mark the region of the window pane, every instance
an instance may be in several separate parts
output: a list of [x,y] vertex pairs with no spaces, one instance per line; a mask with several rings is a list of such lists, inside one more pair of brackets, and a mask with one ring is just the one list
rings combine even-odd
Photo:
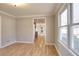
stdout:
[[71,46],[73,50],[79,54],[79,25],[76,25],[72,27],[72,42]]
[[67,27],[62,27],[60,30],[60,40],[62,40],[66,45],[67,43]]
[[73,23],[79,23],[79,4],[78,3],[74,3],[76,4],[73,4]]
[[64,10],[65,11],[61,13],[61,26],[66,25],[67,25],[67,10],[68,9]]

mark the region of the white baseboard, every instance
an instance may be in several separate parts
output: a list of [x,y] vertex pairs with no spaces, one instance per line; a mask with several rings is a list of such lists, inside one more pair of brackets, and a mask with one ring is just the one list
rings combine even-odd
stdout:
[[35,42],[31,42],[19,41],[13,41],[15,42],[11,42],[3,46],[0,46],[0,48],[3,48],[11,45],[15,43],[29,43],[33,44]]
[[16,43],[29,43],[33,44],[35,42],[31,42],[21,41],[16,41]]
[[13,42],[11,42],[5,45],[0,47],[1,48],[3,48],[11,45],[17,42],[15,41]]
[[[0,46],[0,48],[3,48],[11,45],[15,43],[29,43],[34,44],[34,42],[30,42],[22,41],[15,41],[13,42],[12,42],[4,46]],[[60,57],[61,55],[61,54],[58,49],[55,43],[44,43],[47,45],[54,45],[59,55]]]
[[56,51],[57,51],[59,56],[62,56],[55,43],[54,47],[55,45]]
[[[75,53],[66,46],[60,41],[58,41],[59,43],[60,44],[70,53],[74,56],[77,56]],[[62,54],[61,53],[61,55],[62,55]]]

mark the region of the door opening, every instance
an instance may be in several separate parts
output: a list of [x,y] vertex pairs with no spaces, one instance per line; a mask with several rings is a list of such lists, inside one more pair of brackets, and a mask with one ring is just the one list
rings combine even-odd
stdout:
[[34,43],[39,37],[43,37],[45,42],[46,37],[46,22],[45,18],[35,18],[37,19],[33,19],[34,26],[33,24],[34,31],[33,29],[34,33]]

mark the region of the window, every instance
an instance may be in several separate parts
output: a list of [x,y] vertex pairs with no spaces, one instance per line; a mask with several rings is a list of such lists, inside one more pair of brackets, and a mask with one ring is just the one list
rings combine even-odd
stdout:
[[71,46],[72,50],[78,54],[79,54],[79,4],[72,4],[72,18],[73,16],[72,21],[72,22],[71,26],[72,24],[71,29],[72,33],[70,34],[72,35],[71,38]]
[[[68,4],[67,7],[69,8],[61,8],[64,10],[61,10],[60,14],[59,12],[59,19],[58,23],[59,23],[58,27],[59,29],[59,33],[60,41],[64,44],[65,44],[66,47],[70,49],[77,55],[79,55],[79,4],[77,3],[73,4]],[[64,7],[66,7],[65,5]],[[68,18],[67,16],[68,14]]]
[[60,21],[61,26],[67,25],[67,9],[66,9],[61,13],[60,17],[61,15],[61,21],[60,19],[61,23]]
[[72,8],[73,12],[73,16],[72,14],[73,18],[73,23],[79,23],[79,4],[75,3],[77,4],[73,4]]
[[59,29],[61,30],[60,33],[60,40],[64,42],[63,43],[67,44],[67,27],[63,27]]
[[60,31],[60,41],[61,41],[67,45],[67,10],[66,7],[63,11],[63,12],[60,13],[60,23],[59,27]]
[[77,26],[73,26],[72,29],[72,45],[71,46],[73,50],[77,53],[79,53],[79,25],[75,25]]

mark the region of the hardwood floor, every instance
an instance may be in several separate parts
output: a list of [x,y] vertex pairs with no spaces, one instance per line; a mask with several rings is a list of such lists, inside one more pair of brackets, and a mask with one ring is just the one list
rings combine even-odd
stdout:
[[27,43],[29,44],[25,43],[16,43],[7,47],[0,49],[0,56],[58,56],[58,54],[54,46],[52,45],[45,45],[44,41],[45,42],[43,39],[43,37],[39,37],[39,39],[36,39],[34,44]]

